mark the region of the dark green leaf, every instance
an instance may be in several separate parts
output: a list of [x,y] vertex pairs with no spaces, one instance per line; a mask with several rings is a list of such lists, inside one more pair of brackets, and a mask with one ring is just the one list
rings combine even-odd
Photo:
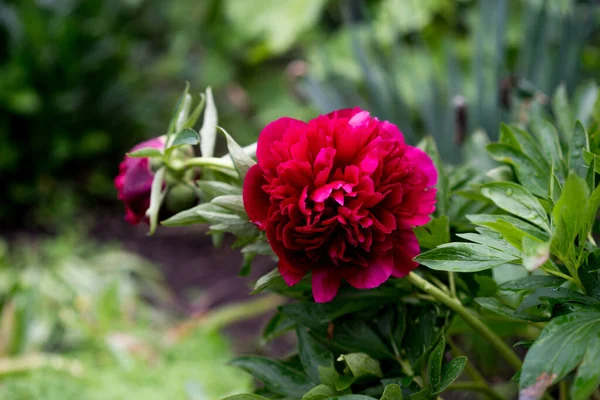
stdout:
[[396,384],[391,384],[387,386],[386,387],[382,396],[379,400],[403,400],[403,398],[402,391],[400,386]]
[[395,357],[378,335],[365,323],[361,321],[350,320],[335,324],[333,340],[335,344],[350,351],[366,353],[375,358],[390,358]]
[[223,128],[219,127],[218,128],[226,138],[229,154],[238,173],[241,180],[243,181],[247,171],[256,163],[243,149]]
[[547,171],[538,166],[533,160],[521,152],[507,145],[498,143],[493,143],[487,146],[488,151],[494,160],[510,164],[514,168],[516,176],[521,184],[526,187],[534,194],[543,198],[547,196],[548,190]]
[[329,367],[333,366],[333,354],[330,352],[312,338],[304,327],[300,326],[296,330],[297,334],[299,354],[304,371],[309,378],[316,384],[320,383],[320,379],[318,370],[318,366]]
[[557,287],[564,283],[564,279],[551,276],[545,276],[533,275],[520,279],[503,283],[499,288],[500,291],[505,292],[513,292],[517,293],[521,292],[528,293],[532,292],[540,288],[547,287]]
[[584,400],[589,399],[593,392],[600,384],[600,370],[599,366],[600,358],[600,340],[596,339],[595,341],[591,341],[587,350],[579,367],[571,388],[571,396],[572,400]]
[[546,287],[537,289],[537,290],[525,297],[517,309],[517,312],[523,312],[532,308],[544,305],[549,305],[548,309],[542,311],[550,318],[553,305],[572,302],[589,305],[594,303],[594,300],[578,292],[562,287]]
[[295,321],[288,318],[283,314],[278,312],[272,317],[266,325],[263,331],[262,336],[262,342],[266,343],[293,329],[296,325]]
[[442,379],[442,364],[445,352],[446,343],[443,335],[442,334],[438,343],[434,348],[430,354],[428,363],[429,381],[430,385],[434,388],[438,387],[441,383]]
[[595,298],[596,300],[600,301],[600,250],[597,250],[588,255],[587,259],[579,269],[578,272],[579,277],[588,295]]
[[472,243],[460,243],[456,242],[439,246],[416,257],[414,260],[434,270],[461,272],[473,272],[485,270],[519,260],[516,257],[506,253],[484,245]]
[[[560,380],[580,364],[590,351],[596,352],[596,346],[600,339],[600,312],[592,309],[581,309],[572,313],[556,317],[548,323],[525,357],[520,379],[520,387],[523,397],[532,393],[536,395],[527,398],[536,399],[541,397],[546,387]],[[544,383],[545,388],[539,386],[540,381]]]
[[496,314],[503,316],[507,318],[515,320],[530,321],[543,321],[547,319],[547,318],[541,316],[525,313],[518,313],[513,309],[499,301],[496,297],[479,297],[474,299],[481,307]]
[[129,157],[137,158],[158,157],[162,157],[162,153],[159,149],[151,147],[145,147],[126,154]]
[[343,361],[354,377],[357,378],[367,375],[372,375],[381,378],[383,375],[378,361],[372,358],[368,355],[364,353],[350,353],[348,354],[342,354],[338,359],[338,361]]
[[415,233],[418,239],[421,248],[432,249],[439,245],[446,243],[450,240],[449,224],[449,220],[447,216],[441,216],[441,217],[432,219],[427,225],[415,228]]
[[222,400],[269,400],[268,398],[254,394],[239,394],[241,395],[236,395],[228,397]]
[[547,231],[550,230],[547,214],[536,198],[526,189],[522,186],[511,182],[494,182],[482,186],[481,193],[486,197],[493,201],[498,207],[514,215],[532,223]]
[[467,357],[456,357],[447,364],[444,365],[442,369],[442,380],[439,386],[435,387],[434,390],[436,393],[440,393],[450,386],[455,380],[459,378],[463,371],[466,365],[467,361]]
[[355,394],[351,394],[349,395],[344,395],[336,397],[332,397],[327,400],[378,400],[374,398],[369,396]]
[[418,392],[413,394],[408,398],[411,400],[430,400],[433,395],[433,394],[429,388],[425,388]]
[[436,324],[437,314],[433,311],[422,311],[416,319],[408,316],[407,321],[407,330],[410,334],[405,335],[402,348],[405,350],[408,361],[413,365],[417,364],[421,360],[428,355],[431,350],[438,340],[438,336],[440,331]]
[[562,151],[560,145],[559,136],[554,126],[550,122],[543,120],[536,130],[541,147],[542,153],[547,160],[551,161],[551,165],[554,165],[555,173],[562,179],[566,178],[566,172],[565,161],[563,158]]
[[273,360],[261,357],[240,357],[232,361],[231,364],[246,371],[262,382],[270,391],[285,396],[300,398],[312,388],[305,375],[298,371]]

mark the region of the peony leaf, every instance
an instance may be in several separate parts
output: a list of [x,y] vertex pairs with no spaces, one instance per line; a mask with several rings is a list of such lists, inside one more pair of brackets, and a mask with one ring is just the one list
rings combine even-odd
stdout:
[[177,133],[169,149],[184,145],[195,145],[199,143],[199,138],[198,133],[193,130],[194,129],[186,128]]
[[401,389],[399,385],[395,384],[391,384],[387,386],[386,387],[382,396],[380,400],[403,400],[402,390]]
[[200,130],[200,145],[202,157],[213,157],[216,140],[218,118],[217,111],[213,97],[212,90],[209,86],[206,90],[206,108],[204,112],[204,117],[203,124]]
[[232,361],[231,365],[235,366],[244,370],[252,375],[261,382],[272,392],[287,397],[300,398],[313,387],[303,373],[281,363],[267,358],[259,357],[251,357],[240,357]]
[[[582,363],[584,379],[580,383],[578,395],[586,393],[594,383],[589,380],[598,380],[597,358],[592,357],[599,352],[597,348],[600,341],[600,311],[593,309],[581,309],[572,313],[560,316],[551,320],[543,330],[539,337],[529,350],[525,358],[520,377],[521,398],[534,399],[541,398],[547,387],[563,378]],[[595,376],[588,375],[590,368],[594,371]],[[590,362],[596,366],[587,365],[591,360],[595,360]],[[577,397],[582,399],[587,397]]]
[[164,180],[165,175],[166,171],[165,167],[161,167],[155,174],[151,185],[150,202],[149,207],[146,212],[146,215],[149,219],[149,224],[150,226],[148,235],[152,235],[155,231],[157,226],[158,216],[159,211],[167,190],[163,190]]
[[126,154],[129,157],[137,158],[158,157],[162,157],[162,153],[159,149],[151,147],[145,147]]
[[221,131],[225,137],[227,141],[227,146],[229,151],[229,155],[235,167],[238,172],[240,180],[244,179],[247,171],[256,163],[244,150],[222,127],[216,127]]
[[240,395],[236,395],[228,397],[222,400],[269,400],[268,398],[254,394],[238,394]]
[[587,166],[584,159],[583,151],[589,151],[589,142],[587,133],[584,127],[580,121],[577,121],[570,141],[569,142],[568,165],[570,170],[576,171],[579,176],[585,177],[587,170]]
[[204,108],[206,101],[206,97],[204,94],[200,94],[200,100],[199,102],[193,111],[183,125],[183,129],[189,128],[193,128],[193,127],[196,123]]
[[510,182],[494,182],[483,185],[481,191],[482,195],[490,199],[500,208],[514,215],[532,223],[550,233],[549,221],[545,210],[531,192],[524,187],[518,184]]
[[243,217],[247,216],[243,203],[242,196],[240,195],[235,195],[232,194],[228,195],[224,195],[216,197],[211,200],[211,203],[215,204],[223,208],[233,212]]
[[298,346],[299,356],[306,375],[316,384],[321,382],[319,375],[319,366],[324,367],[333,367],[334,363],[333,354],[326,349],[312,338],[305,327],[299,325],[296,330],[298,341]]
[[442,364],[444,356],[446,344],[444,337],[442,334],[438,343],[432,351],[429,356],[428,364],[429,382],[433,388],[437,387],[441,384],[442,378]]
[[455,358],[448,363],[443,366],[441,374],[442,374],[442,379],[439,385],[434,388],[436,394],[440,393],[450,386],[455,380],[459,378],[463,371],[466,365],[467,361],[467,357],[461,357],[463,356]]
[[561,84],[556,90],[552,99],[552,109],[558,123],[558,126],[565,139],[570,140],[575,118],[574,113],[568,99],[565,85]]
[[463,243],[455,242],[442,245],[432,250],[426,252],[414,258],[414,260],[432,269],[442,271],[465,272],[473,272],[485,270],[509,263],[517,261],[518,257],[496,249],[484,245],[472,243]]
[[195,183],[205,193],[213,197],[225,195],[241,195],[243,190],[239,187],[224,182],[216,181],[210,181],[200,180]]
[[336,395],[336,391],[331,387],[327,385],[323,384],[319,384],[319,385],[313,388],[302,397],[302,400],[326,400]]
[[383,375],[378,361],[372,358],[368,355],[364,353],[351,353],[342,355],[336,360],[345,362],[346,365],[354,377],[357,378],[364,376],[371,375],[381,378]]

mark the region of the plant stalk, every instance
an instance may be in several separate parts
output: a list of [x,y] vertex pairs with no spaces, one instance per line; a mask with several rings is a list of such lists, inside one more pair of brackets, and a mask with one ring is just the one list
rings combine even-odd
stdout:
[[522,363],[520,359],[508,345],[482,322],[479,318],[466,308],[456,299],[452,298],[448,295],[420,276],[411,271],[407,277],[411,283],[424,292],[434,297],[439,301],[455,312],[468,324],[477,332],[487,340],[507,361],[515,370],[520,370]]
[[500,395],[494,391],[485,384],[474,382],[455,382],[445,390],[464,391],[471,391],[480,392],[484,394],[489,398],[493,400],[502,400],[505,398]]

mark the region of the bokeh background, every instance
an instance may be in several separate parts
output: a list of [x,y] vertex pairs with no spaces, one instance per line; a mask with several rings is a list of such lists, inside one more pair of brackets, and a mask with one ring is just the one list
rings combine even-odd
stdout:
[[17,0],[0,2],[0,277],[0,399],[214,399],[249,388],[250,378],[224,365],[233,352],[270,352],[281,356],[292,344],[284,338],[269,347],[261,346],[260,331],[279,299],[261,297],[252,309],[263,316],[243,322],[250,310],[244,307],[252,278],[274,266],[272,260],[259,260],[251,277],[236,277],[242,259],[226,245],[216,250],[202,230],[162,230],[154,237],[145,236],[145,227],[127,227],[112,182],[124,153],[139,141],[164,134],[175,102],[187,81],[195,94],[213,87],[221,124],[242,144],[253,143],[264,125],[282,115],[304,119],[342,107],[362,106],[381,118],[395,122],[413,145],[427,133],[435,137],[444,160],[455,165],[465,157],[464,138],[480,129],[495,139],[500,121],[517,122],[531,106],[546,107],[556,92],[581,103],[599,88],[593,82],[600,77],[600,2],[591,0]]

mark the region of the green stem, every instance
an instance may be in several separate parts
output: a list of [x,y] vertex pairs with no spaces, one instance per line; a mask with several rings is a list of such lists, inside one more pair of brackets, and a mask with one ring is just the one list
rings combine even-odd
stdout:
[[238,174],[234,166],[231,162],[221,158],[211,157],[196,157],[188,159],[181,163],[177,165],[170,165],[170,169],[171,168],[178,171],[182,171],[194,167],[198,167],[216,170],[231,177],[238,178]]
[[[475,368],[471,362],[467,362],[465,366],[465,372],[476,382],[482,384],[487,384],[486,380],[480,372]],[[453,357],[461,356],[465,356],[465,352],[461,351],[451,338],[447,335],[446,341],[450,347]]]
[[467,309],[456,299],[452,298],[429,282],[412,271],[407,277],[411,283],[421,290],[434,297],[439,301],[455,312],[468,324],[494,347],[508,362],[515,370],[519,370],[522,363],[520,359],[508,345],[507,345],[475,315]]
[[13,374],[26,372],[44,368],[49,368],[58,371],[64,371],[69,373],[74,376],[79,376],[83,374],[84,369],[81,363],[75,360],[71,360],[64,357],[50,354],[38,353],[34,353],[18,357],[0,358],[0,377]]
[[448,274],[449,283],[450,289],[450,293],[453,298],[457,298],[456,287],[455,281],[454,272],[449,271]]
[[567,384],[565,380],[561,380],[558,385],[559,389],[559,400],[566,400],[567,398]]
[[505,398],[500,395],[494,391],[485,384],[483,384],[476,382],[455,382],[445,390],[462,391],[471,391],[480,392],[484,394],[489,398],[495,400],[502,400]]

